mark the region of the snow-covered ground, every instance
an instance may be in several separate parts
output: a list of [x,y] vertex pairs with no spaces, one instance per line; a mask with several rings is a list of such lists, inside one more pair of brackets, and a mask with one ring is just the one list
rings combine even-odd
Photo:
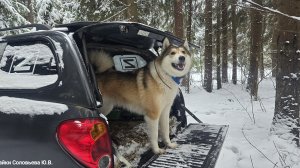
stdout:
[[[229,130],[217,163],[216,168],[261,168],[286,167],[300,168],[300,149],[288,138],[276,136],[270,133],[275,103],[275,96],[274,79],[269,78],[262,81],[259,86],[259,96],[261,101],[256,101],[251,104],[251,98],[243,85],[223,84],[223,88],[219,90],[215,90],[211,93],[207,93],[202,87],[192,87],[190,94],[185,94],[186,106],[205,123],[220,125],[229,125]],[[189,116],[187,121],[191,123],[196,122],[193,118]]]

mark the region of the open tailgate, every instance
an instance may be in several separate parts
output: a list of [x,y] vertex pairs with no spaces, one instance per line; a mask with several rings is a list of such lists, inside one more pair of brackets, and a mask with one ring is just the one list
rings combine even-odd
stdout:
[[147,159],[145,158],[142,157],[139,167],[152,168],[189,168],[212,168],[215,166],[217,159],[222,147],[226,134],[227,134],[228,126],[224,125],[212,125],[200,123],[198,124],[190,124],[180,133],[172,140],[175,141],[180,145],[175,149],[167,149],[167,153],[160,155],[153,155],[144,162],[142,161]]

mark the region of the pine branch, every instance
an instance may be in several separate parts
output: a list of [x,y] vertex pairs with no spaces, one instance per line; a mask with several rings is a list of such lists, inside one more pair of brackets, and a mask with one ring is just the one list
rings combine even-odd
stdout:
[[121,13],[128,8],[128,6],[124,8],[115,14],[99,22],[104,22],[108,21]]

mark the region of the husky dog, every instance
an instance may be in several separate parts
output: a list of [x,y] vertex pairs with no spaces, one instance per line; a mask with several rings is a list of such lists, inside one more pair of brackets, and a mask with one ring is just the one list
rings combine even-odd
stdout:
[[170,141],[169,132],[169,116],[171,107],[178,91],[178,86],[172,77],[181,77],[187,74],[190,69],[192,64],[192,60],[187,40],[182,46],[177,46],[170,44],[169,40],[165,38],[162,49],[161,55],[147,65],[147,67],[139,69],[136,73],[123,73],[115,71],[107,71],[108,67],[113,67],[112,57],[103,51],[93,52],[90,55],[91,62],[96,66],[96,76],[99,87],[103,97],[103,107],[101,107],[102,113],[106,115],[116,106],[122,107],[132,112],[143,115],[148,128],[148,135],[152,150],[156,154],[161,154],[165,152],[165,150],[158,147],[158,131],[160,131],[163,141],[167,147],[176,148],[177,144]]

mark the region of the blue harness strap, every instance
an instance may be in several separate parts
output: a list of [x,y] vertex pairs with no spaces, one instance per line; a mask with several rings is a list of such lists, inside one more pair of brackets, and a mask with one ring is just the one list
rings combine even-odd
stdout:
[[179,85],[181,82],[182,77],[172,77],[173,80]]

